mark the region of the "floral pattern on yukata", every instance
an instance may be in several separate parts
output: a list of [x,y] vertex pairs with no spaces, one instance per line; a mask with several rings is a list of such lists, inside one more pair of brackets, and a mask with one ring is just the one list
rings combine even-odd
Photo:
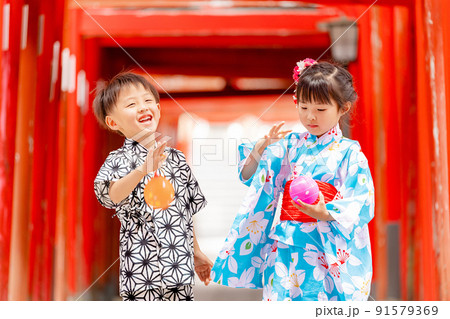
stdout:
[[157,171],[158,175],[164,176],[171,181],[175,191],[175,198],[166,210],[155,209],[147,205],[144,199],[144,187],[154,175],[154,173],[144,176],[130,195],[118,204],[114,204],[109,197],[109,189],[111,182],[116,181],[125,176],[134,169],[143,164],[148,152],[146,148],[131,139],[126,139],[122,147],[110,153],[99,171],[94,183],[95,194],[100,203],[107,208],[116,210],[116,215],[121,222],[120,235],[120,295],[125,298],[132,299],[141,295],[145,290],[164,288],[174,288],[194,284],[193,249],[193,223],[192,216],[206,205],[206,200],[182,152],[172,148],[166,148],[168,156],[162,168]]
[[[212,274],[214,282],[232,287],[251,288],[263,288],[263,300],[368,300],[372,275],[372,262],[368,224],[374,216],[374,188],[367,160],[362,152],[358,142],[343,137],[340,128],[336,126],[319,138],[308,133],[291,133],[284,139],[267,147],[262,156],[257,170],[249,180],[243,180],[241,176],[242,167],[255,144],[242,144],[239,148],[239,175],[242,181],[249,186],[248,192],[213,267]],[[335,186],[339,193],[334,200],[326,204],[326,208],[335,220],[311,222],[282,221],[274,224],[274,218],[279,197],[283,193],[286,182],[300,175],[308,175],[314,179],[329,183]]]

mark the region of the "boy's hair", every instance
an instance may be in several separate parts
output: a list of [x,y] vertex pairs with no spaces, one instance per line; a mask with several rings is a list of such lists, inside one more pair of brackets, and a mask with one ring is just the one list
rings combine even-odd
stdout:
[[343,67],[326,62],[320,62],[307,67],[301,74],[297,84],[296,95],[298,102],[308,103],[312,102],[326,104],[331,104],[333,99],[341,110],[345,103],[349,102],[353,105],[357,99],[357,94],[354,88],[352,75]]
[[115,76],[101,88],[97,90],[93,105],[94,114],[101,126],[108,128],[105,121],[106,116],[110,114],[116,105],[121,89],[126,86],[130,85],[134,85],[136,86],[141,85],[153,95],[158,104],[160,101],[159,93],[151,83],[143,76],[130,72],[121,72]]

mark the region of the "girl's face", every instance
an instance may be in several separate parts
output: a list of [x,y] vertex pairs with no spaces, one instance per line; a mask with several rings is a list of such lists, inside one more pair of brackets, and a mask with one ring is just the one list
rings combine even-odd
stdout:
[[130,85],[126,86],[121,89],[115,106],[112,113],[107,116],[105,120],[108,126],[113,130],[117,130],[119,131],[128,138],[132,138],[144,130],[155,132],[159,123],[160,117],[160,105],[156,101],[152,93],[139,84],[135,85]]
[[342,115],[346,113],[350,107],[350,103],[347,103],[343,108],[339,109],[339,108],[335,101],[332,101],[332,104],[320,104],[312,102],[310,103],[306,103],[298,102],[298,106],[297,106],[301,123],[307,129],[310,134],[320,137],[331,129],[336,126],[338,122]]

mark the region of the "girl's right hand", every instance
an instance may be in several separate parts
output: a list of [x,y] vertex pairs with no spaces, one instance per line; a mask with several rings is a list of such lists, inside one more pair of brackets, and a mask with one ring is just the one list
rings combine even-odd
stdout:
[[257,168],[262,155],[266,147],[284,138],[292,130],[282,131],[280,129],[286,122],[281,122],[272,126],[268,134],[267,134],[257,142],[255,146],[248,157],[241,171],[241,175],[244,180],[248,180],[255,172]]
[[255,148],[259,153],[263,153],[260,151],[262,151],[268,146],[272,144],[277,142],[282,139],[289,133],[293,130],[280,131],[281,127],[286,123],[283,121],[281,122],[273,125],[268,134],[267,134],[261,139],[256,143]]

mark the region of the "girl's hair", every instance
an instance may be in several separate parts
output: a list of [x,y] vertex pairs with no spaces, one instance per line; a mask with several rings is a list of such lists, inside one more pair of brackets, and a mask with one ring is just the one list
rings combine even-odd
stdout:
[[93,106],[94,114],[101,126],[108,128],[105,121],[106,116],[110,114],[116,105],[121,89],[127,86],[132,85],[137,86],[141,85],[152,94],[158,104],[160,100],[158,91],[155,88],[145,77],[131,72],[121,72],[115,76],[108,82],[103,85],[103,87],[97,88],[96,96],[93,102]]
[[298,102],[311,103],[331,104],[335,100],[340,110],[347,102],[351,102],[352,106],[358,98],[353,85],[353,77],[346,69],[338,65],[335,65],[328,62],[319,62],[307,67],[302,71],[298,80],[296,91],[296,97]]

